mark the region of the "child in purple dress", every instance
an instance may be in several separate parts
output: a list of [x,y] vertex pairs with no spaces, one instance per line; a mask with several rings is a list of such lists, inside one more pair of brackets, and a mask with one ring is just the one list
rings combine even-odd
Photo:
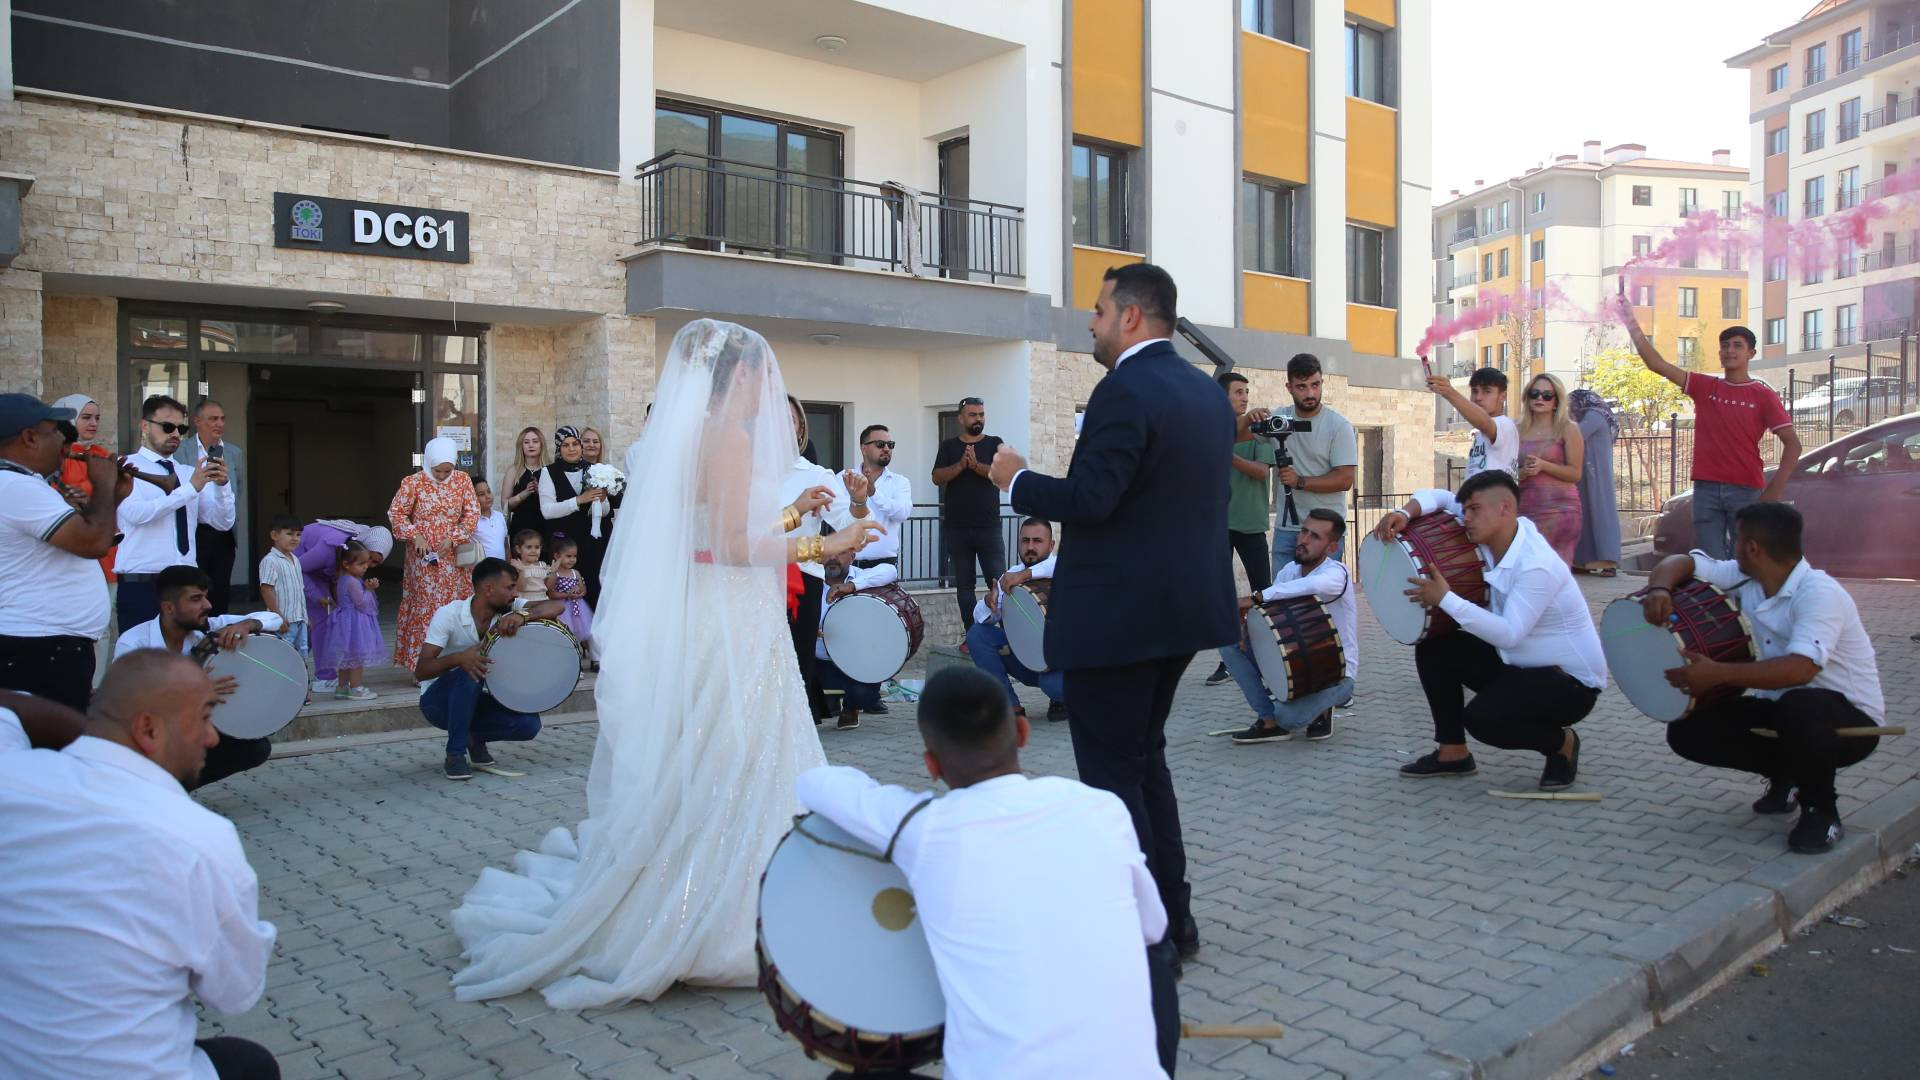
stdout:
[[[565,606],[558,619],[575,637],[582,650],[583,664],[589,664],[587,648],[590,637],[593,614],[587,600],[587,582],[578,567],[578,546],[576,541],[567,537],[555,537],[549,546],[553,562],[549,593],[551,599],[565,601]],[[597,664],[591,664],[592,669],[597,670]]]
[[316,661],[338,671],[336,697],[363,700],[375,698],[378,694],[361,683],[366,665],[380,663],[388,653],[380,627],[377,597],[378,579],[367,576],[376,561],[373,553],[357,541],[350,541],[339,553],[332,612],[313,644]]

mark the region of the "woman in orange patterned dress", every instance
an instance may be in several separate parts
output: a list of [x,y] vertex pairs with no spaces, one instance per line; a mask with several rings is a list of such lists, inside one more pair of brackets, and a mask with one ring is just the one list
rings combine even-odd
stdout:
[[406,543],[405,573],[395,641],[394,663],[411,674],[418,659],[429,622],[436,610],[450,602],[472,596],[470,570],[456,564],[455,547],[472,539],[479,520],[478,501],[469,476],[455,469],[456,444],[448,438],[435,438],[425,445],[422,470],[405,478],[387,510],[393,537]]

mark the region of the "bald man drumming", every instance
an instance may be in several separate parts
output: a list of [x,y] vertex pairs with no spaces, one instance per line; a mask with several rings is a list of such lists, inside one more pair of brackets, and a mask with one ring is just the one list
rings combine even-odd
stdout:
[[11,943],[0,954],[0,1047],[5,1047],[9,1075],[40,1077],[164,1075],[229,1080],[279,1077],[273,1055],[258,1044],[230,1037],[196,1040],[195,998],[217,1013],[246,1013],[260,999],[276,930],[258,919],[258,887],[232,823],[187,796],[218,736],[211,723],[215,688],[201,667],[184,656],[143,648],[114,661],[85,714],[48,715],[40,705],[0,698],[0,939]]

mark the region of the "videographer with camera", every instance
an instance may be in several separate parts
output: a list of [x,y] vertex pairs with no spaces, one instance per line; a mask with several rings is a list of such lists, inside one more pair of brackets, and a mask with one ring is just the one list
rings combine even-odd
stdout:
[[[1323,367],[1315,355],[1303,353],[1294,356],[1287,364],[1287,388],[1293,403],[1289,414],[1276,414],[1271,420],[1256,424],[1253,430],[1275,444],[1276,473],[1283,488],[1274,523],[1270,551],[1274,573],[1293,559],[1302,522],[1313,509],[1325,509],[1346,520],[1348,491],[1352,488],[1357,464],[1357,435],[1351,422],[1323,402]],[[1337,559],[1341,553],[1337,548],[1330,554]]]

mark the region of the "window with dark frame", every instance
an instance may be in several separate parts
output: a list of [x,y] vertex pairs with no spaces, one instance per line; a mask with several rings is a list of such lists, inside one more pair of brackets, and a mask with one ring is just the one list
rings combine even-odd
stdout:
[[1784,345],[1786,341],[1787,329],[1787,319],[1783,316],[1766,319],[1765,326],[1765,345]]
[[1722,216],[1729,218],[1739,217],[1743,212],[1744,205],[1743,195],[1740,191],[1723,191],[1723,207]]
[[1862,107],[1862,98],[1856,97],[1839,103],[1836,125],[1836,142],[1845,142],[1858,137],[1861,133]]
[[1778,92],[1786,89],[1789,81],[1789,65],[1782,63],[1768,70],[1767,85],[1769,93]]
[[658,196],[664,236],[717,241],[732,247],[825,258],[836,256],[841,246],[842,197],[834,182],[844,177],[843,133],[742,112],[662,98],[655,105],[656,154],[682,153],[689,168],[668,171]]
[[1530,250],[1530,262],[1539,262],[1544,261],[1545,255],[1545,240],[1542,238],[1531,241]]
[[1839,73],[1849,72],[1860,66],[1862,59],[1862,31],[1857,28],[1842,35],[1839,40]]
[[1303,44],[1299,31],[1301,20],[1297,18],[1296,0],[1241,0],[1242,28],[1261,35],[1296,44]]
[[1804,150],[1808,152],[1824,148],[1825,144],[1825,124],[1826,114],[1824,109],[1809,112],[1805,117],[1804,132]]
[[1632,204],[1638,206],[1652,206],[1652,186],[1640,185],[1633,185],[1632,190]]
[[1766,156],[1774,156],[1787,153],[1790,139],[1789,129],[1785,124],[1768,130],[1765,137],[1766,141]]
[[1128,251],[1130,242],[1129,179],[1130,152],[1123,149],[1076,140],[1072,147],[1072,169],[1073,241],[1078,244]]
[[1678,289],[1678,316],[1684,318],[1697,318],[1699,314],[1698,297],[1698,291],[1696,287],[1683,286]]
[[1391,296],[1388,288],[1386,231],[1349,223],[1347,232],[1348,302],[1378,306],[1391,306]]
[[1245,270],[1296,277],[1304,276],[1296,262],[1296,229],[1298,188],[1266,180],[1244,177],[1241,187],[1242,266]]
[[1805,71],[1804,86],[1812,86],[1826,79],[1826,59],[1827,51],[1825,42],[1809,47],[1805,53]]
[[1391,104],[1388,100],[1385,64],[1386,48],[1386,31],[1354,23],[1346,23],[1347,69],[1347,95],[1380,104]]
[[1737,288],[1722,288],[1722,319],[1738,320],[1743,317],[1742,290]]

